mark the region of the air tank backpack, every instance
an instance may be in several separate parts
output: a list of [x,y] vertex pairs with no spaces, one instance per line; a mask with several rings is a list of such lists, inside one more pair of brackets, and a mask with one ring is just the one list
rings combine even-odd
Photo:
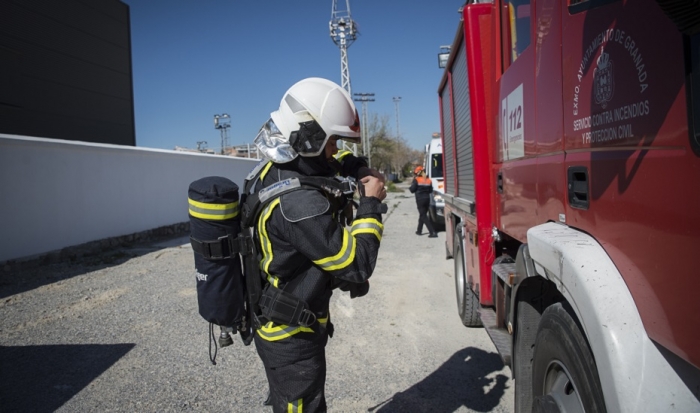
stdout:
[[[189,186],[188,194],[190,229],[191,234],[190,239],[194,254],[197,294],[199,314],[209,323],[210,359],[214,365],[217,351],[214,336],[214,325],[220,326],[219,345],[223,347],[232,344],[231,334],[239,332],[245,345],[249,345],[252,337],[247,311],[245,278],[242,271],[240,253],[246,249],[246,239],[241,232],[239,208],[239,188],[235,183],[224,177],[211,176],[194,181]],[[214,353],[212,357],[212,342],[214,342]]]
[[[254,331],[268,320],[280,324],[309,326],[315,322],[315,317],[305,302],[292,295],[265,282],[259,268],[260,255],[253,240],[253,227],[262,209],[274,199],[286,193],[302,189],[320,190],[336,198],[350,198],[356,189],[355,183],[349,180],[320,177],[306,177],[285,179],[257,192],[253,190],[261,175],[261,170],[268,162],[261,162],[245,179],[243,195],[239,200],[239,188],[234,182],[222,177],[206,177],[191,183],[188,192],[191,244],[194,252],[197,284],[197,295],[200,315],[210,324],[210,360],[214,365],[217,350],[214,338],[214,323],[220,327],[219,343],[221,347],[232,344],[231,333],[239,333],[245,345],[249,345],[253,338]],[[211,348],[214,341],[214,354]]]

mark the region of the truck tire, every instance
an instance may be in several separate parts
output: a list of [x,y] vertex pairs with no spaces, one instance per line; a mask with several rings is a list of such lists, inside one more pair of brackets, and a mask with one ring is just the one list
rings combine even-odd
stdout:
[[557,406],[557,412],[606,412],[604,400],[595,361],[586,340],[577,324],[571,315],[560,302],[547,308],[543,313],[539,324],[533,358],[532,376],[533,412],[546,412],[549,407]]
[[514,413],[531,413],[533,404],[532,375],[533,343],[536,339],[538,321],[540,318],[540,314],[536,308],[527,300],[522,299],[517,302],[516,313],[516,330],[514,335],[513,352],[513,378],[515,382],[514,397]]
[[433,206],[429,208],[428,216],[432,223],[435,230],[436,231],[444,231],[444,222],[440,222],[440,218],[437,214],[436,210]]
[[429,218],[433,224],[433,226],[437,229],[438,222],[437,217],[437,215],[435,211],[435,208],[431,207],[430,206],[428,214]]
[[478,298],[471,288],[468,282],[465,262],[464,243],[463,238],[459,229],[455,227],[453,238],[454,246],[453,250],[455,270],[454,272],[458,312],[463,325],[470,327],[477,327],[483,326],[478,313],[479,303]]

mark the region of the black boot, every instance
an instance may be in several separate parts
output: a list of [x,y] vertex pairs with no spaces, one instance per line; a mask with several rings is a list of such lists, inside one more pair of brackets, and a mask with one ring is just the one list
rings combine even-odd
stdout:
[[438,237],[437,233],[432,233],[427,237],[430,238],[436,238]]
[[416,231],[415,234],[420,236],[421,234],[422,236],[422,232],[420,231]]

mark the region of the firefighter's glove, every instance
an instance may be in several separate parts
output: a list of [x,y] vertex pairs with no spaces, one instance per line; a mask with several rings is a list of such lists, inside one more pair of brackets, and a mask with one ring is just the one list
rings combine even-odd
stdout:
[[365,281],[365,282],[358,284],[354,284],[354,288],[350,291],[351,294],[351,298],[361,297],[367,294],[370,288],[369,281]]
[[360,283],[354,283],[345,281],[341,281],[337,287],[342,291],[350,292],[351,299],[358,298],[356,297],[361,297],[367,294],[369,290],[369,282],[367,281]]

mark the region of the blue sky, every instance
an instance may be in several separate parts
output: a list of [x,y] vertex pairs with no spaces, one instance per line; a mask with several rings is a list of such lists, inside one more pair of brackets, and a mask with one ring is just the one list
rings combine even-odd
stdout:
[[[340,50],[330,37],[328,24],[331,19],[332,0],[205,0],[199,1],[145,0],[121,0],[130,7],[136,134],[136,142],[139,147],[172,149],[176,146],[196,148],[198,141],[208,141],[208,148],[217,149],[221,146],[219,131],[214,128],[213,115],[225,113],[230,114],[229,145],[251,143],[261,125],[278,106],[283,93],[297,81],[310,76],[324,77],[341,84]],[[350,0],[351,15],[361,31],[359,37],[348,49],[349,71],[353,93],[375,93],[375,101],[367,104],[368,114],[387,115],[392,133],[396,133],[396,106],[392,98],[399,95],[399,126],[401,134],[414,149],[422,148],[439,128],[437,88],[443,72],[436,64],[440,45],[452,44],[459,21],[458,9],[465,0]],[[339,7],[345,8],[345,0],[339,0]]]

